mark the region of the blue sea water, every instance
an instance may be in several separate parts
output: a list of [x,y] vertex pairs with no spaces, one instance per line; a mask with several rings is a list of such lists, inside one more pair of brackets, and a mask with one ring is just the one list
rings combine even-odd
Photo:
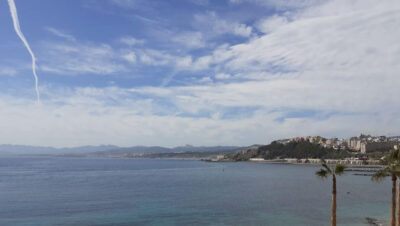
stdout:
[[[254,163],[211,163],[193,160],[138,159],[72,158],[0,158],[0,226],[37,225],[58,225],[62,226],[91,225],[206,225],[330,225],[331,181],[318,179],[314,174],[318,167],[309,165],[266,164]],[[390,213],[390,201],[391,187],[388,179],[380,183],[371,182],[369,177],[347,174],[338,178],[338,225],[366,225],[365,217],[370,217],[387,221]]]

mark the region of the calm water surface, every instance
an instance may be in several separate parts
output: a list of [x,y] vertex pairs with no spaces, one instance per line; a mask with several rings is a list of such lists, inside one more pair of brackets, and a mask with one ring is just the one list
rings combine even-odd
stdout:
[[[46,158],[0,158],[0,226],[35,225],[103,225],[281,225],[330,225],[331,180],[322,180],[315,177],[316,166],[248,163],[210,163],[186,160],[127,159]],[[380,183],[372,183],[369,177],[348,174],[338,178],[338,225],[366,225],[364,217],[371,217],[386,221],[390,213],[390,183],[388,179]]]

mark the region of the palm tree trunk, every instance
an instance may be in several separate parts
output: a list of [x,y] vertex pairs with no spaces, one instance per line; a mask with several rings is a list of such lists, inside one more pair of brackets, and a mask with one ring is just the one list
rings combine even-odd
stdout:
[[332,207],[331,220],[331,224],[332,226],[336,226],[336,178],[334,174],[333,173],[332,180],[333,180],[332,187]]
[[398,207],[398,217],[397,215],[398,225],[400,226],[400,184],[399,182],[399,186],[398,199],[398,205],[397,203]]
[[393,173],[392,175],[392,195],[391,212],[391,226],[396,226],[396,186],[397,188],[396,183],[397,178]]

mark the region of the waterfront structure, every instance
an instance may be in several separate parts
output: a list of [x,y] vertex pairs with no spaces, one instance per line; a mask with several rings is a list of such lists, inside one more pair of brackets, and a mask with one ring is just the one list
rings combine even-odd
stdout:
[[307,142],[318,144],[326,148],[331,148],[335,150],[350,150],[356,152],[365,153],[381,151],[388,151],[395,148],[400,146],[400,136],[394,137],[379,136],[375,136],[360,134],[359,136],[347,138],[347,139],[330,138],[326,138],[319,136],[295,137],[296,138],[278,140],[277,142],[284,144],[289,144],[287,143],[292,142],[309,141]]
[[395,148],[399,143],[395,141],[387,141],[383,142],[365,142],[361,143],[361,147],[360,151],[361,153],[365,153],[377,151],[387,151]]
[[398,145],[400,140],[397,138],[389,138],[385,136],[374,136],[361,134],[357,137],[354,137],[350,138],[350,143],[349,147],[351,150],[358,151],[362,153],[374,152],[379,151],[388,151],[392,149],[397,145]]

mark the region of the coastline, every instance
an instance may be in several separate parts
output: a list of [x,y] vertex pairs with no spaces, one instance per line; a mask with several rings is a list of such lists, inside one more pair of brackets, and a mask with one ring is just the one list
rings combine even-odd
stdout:
[[[370,176],[374,173],[381,169],[383,166],[379,161],[375,160],[367,160],[363,161],[359,160],[346,160],[330,159],[326,159],[327,164],[341,164],[345,166],[345,171],[354,172],[353,175],[362,176]],[[277,164],[300,165],[312,165],[317,166],[321,164],[321,159],[276,159],[268,160],[257,158],[250,159],[246,161],[235,161],[228,159],[213,159],[201,159],[202,161],[211,162],[246,162],[262,164],[264,163],[269,164]]]
[[[273,159],[251,158],[243,162],[266,163],[278,163],[299,164],[307,164],[318,165],[322,163],[320,159],[299,159],[293,158]],[[381,165],[379,160],[368,160],[346,159],[344,160],[340,159],[325,159],[326,164],[339,164],[353,166],[381,166]],[[200,160],[211,162],[241,162],[230,159],[224,158],[209,158],[207,159],[202,159]]]

